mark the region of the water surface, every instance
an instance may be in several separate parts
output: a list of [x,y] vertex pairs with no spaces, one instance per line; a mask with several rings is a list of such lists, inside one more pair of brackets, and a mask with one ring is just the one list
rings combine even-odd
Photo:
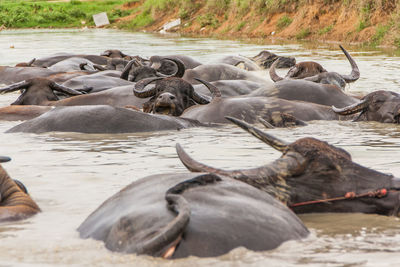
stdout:
[[[33,134],[3,134],[17,122],[0,122],[0,154],[9,156],[14,160],[3,165],[12,177],[23,182],[43,212],[27,220],[0,225],[0,265],[11,266],[104,266],[112,264],[118,266],[199,265],[234,266],[244,265],[257,266],[395,266],[400,263],[400,223],[397,218],[373,215],[351,214],[312,214],[300,216],[311,231],[310,237],[304,240],[287,242],[275,250],[264,252],[254,252],[240,247],[221,257],[204,259],[192,257],[171,262],[146,256],[126,255],[108,251],[100,241],[80,239],[76,229],[102,202],[130,183],[145,176],[166,172],[186,172],[176,155],[174,146],[178,141],[195,159],[217,167],[230,169],[255,167],[276,159],[281,154],[234,126],[228,125],[218,129],[200,128],[154,133],[104,135],[100,134],[61,133]],[[257,45],[234,41],[176,37],[108,30],[19,30],[0,32],[0,65],[11,65],[60,52],[99,54],[107,49],[119,49],[128,54],[148,57],[152,55],[184,54],[194,57],[205,64],[225,55],[255,55],[263,49],[282,55],[295,56],[298,61],[315,60],[321,63],[326,69],[343,73],[350,73],[350,65],[338,47],[324,44],[311,46],[279,44]],[[289,142],[307,136],[318,138],[345,149],[351,153],[354,161],[368,167],[400,177],[400,126],[389,124],[316,121],[300,128],[268,130],[272,134]],[[384,51],[376,50],[361,51],[353,47],[347,47],[360,66],[361,79],[346,90],[365,93],[382,89],[400,92],[398,76],[400,60]],[[7,105],[17,98],[16,94],[0,95],[0,106]]]

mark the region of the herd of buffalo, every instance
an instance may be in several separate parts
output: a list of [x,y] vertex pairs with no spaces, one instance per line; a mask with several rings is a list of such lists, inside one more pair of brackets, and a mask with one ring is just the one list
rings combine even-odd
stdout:
[[[269,164],[248,169],[224,170],[203,164],[190,157],[178,143],[176,147],[178,157],[190,172],[153,175],[134,182],[107,200],[80,225],[78,230],[81,237],[102,240],[107,248],[113,251],[142,254],[167,258],[180,258],[189,256],[210,257],[224,254],[239,246],[256,251],[271,250],[286,241],[308,237],[309,231],[295,214],[315,212],[358,212],[397,216],[400,208],[400,179],[362,166],[353,162],[350,154],[344,150],[314,138],[301,138],[292,143],[281,140],[254,126],[258,124],[265,128],[302,126],[313,120],[338,120],[373,121],[384,123],[400,123],[400,94],[382,89],[363,96],[347,94],[345,88],[347,83],[356,82],[361,75],[356,62],[344,48],[340,46],[352,69],[346,74],[329,71],[314,61],[298,62],[292,57],[282,57],[264,50],[254,57],[227,56],[211,64],[204,64],[188,56],[178,55],[144,57],[127,55],[118,50],[107,50],[100,55],[72,54],[57,54],[20,63],[15,66],[0,66],[0,94],[15,92],[16,100],[8,106],[0,107],[0,120],[24,121],[6,131],[10,133],[20,132],[41,133],[56,131],[88,133],[126,133],[184,129],[190,127],[218,127],[222,124],[233,123],[280,152],[282,156]],[[40,208],[30,196],[22,182],[11,179],[0,164],[0,221],[21,220],[40,212]],[[276,72],[276,68],[290,68],[283,78]],[[269,68],[269,77],[262,77],[257,71]],[[0,163],[10,161],[9,157],[0,157]]]

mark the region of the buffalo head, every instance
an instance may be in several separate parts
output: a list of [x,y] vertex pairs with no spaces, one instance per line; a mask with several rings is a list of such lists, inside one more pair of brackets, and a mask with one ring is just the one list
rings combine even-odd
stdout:
[[[270,68],[273,63],[276,62],[278,63],[274,66],[277,68],[289,68],[293,66],[296,62],[296,59],[292,57],[287,57],[279,56],[275,54],[265,50],[263,50],[257,55],[253,57],[248,58],[252,60],[262,68],[265,69]],[[279,59],[279,62],[276,61]]]
[[125,67],[121,74],[120,78],[134,82],[137,82],[146,78],[157,77],[183,77],[185,70],[185,66],[183,62],[178,59],[174,59],[166,58],[162,61],[169,61],[173,64],[175,68],[175,72],[171,75],[166,75],[160,72],[154,68],[150,66],[145,65],[144,62],[139,60],[135,58],[128,63]]
[[387,123],[400,123],[400,95],[397,93],[389,91],[380,90],[370,93],[362,98],[360,102],[343,108],[332,107],[333,111],[341,115],[351,115],[360,112],[359,116],[353,121],[375,121]]
[[[186,167],[193,172],[209,172],[227,176],[245,182],[271,194],[284,202],[297,213],[316,212],[352,212],[373,213],[387,215],[397,215],[400,203],[400,180],[390,175],[378,172],[360,165],[353,162],[349,153],[342,149],[313,138],[302,138],[290,144],[272,136],[242,121],[227,116],[226,118],[282,153],[280,158],[269,164],[254,169],[234,170],[223,170],[208,166],[194,160],[177,144],[178,156]],[[315,200],[327,200],[314,203],[308,203]]]
[[329,72],[324,69],[319,63],[313,62],[301,62],[297,64],[288,71],[287,75],[283,78],[278,75],[275,70],[277,62],[271,65],[269,72],[271,79],[275,82],[286,79],[302,79],[318,83],[327,84],[332,84],[344,90],[346,83],[354,82],[360,78],[360,72],[356,63],[347,51],[340,45],[340,47],[350,63],[352,70],[349,75],[344,75],[334,72]]
[[[209,98],[196,93],[192,85],[183,79],[175,77],[163,78],[159,77],[157,78],[151,78],[140,81],[135,85],[134,92],[135,96],[142,98],[152,97],[144,106],[144,111],[149,112],[158,113],[175,116],[180,116],[184,110],[193,105],[197,104],[205,104],[209,103]],[[143,89],[149,84],[154,81],[157,81],[156,85],[148,89]],[[198,79],[198,81],[202,81]]]
[[61,85],[49,79],[40,77],[36,77],[27,80],[12,84],[0,89],[0,94],[2,94],[20,90],[23,90],[23,93],[19,96],[17,100],[10,105],[48,105],[50,101],[55,101],[60,100],[53,91],[57,91],[64,94],[71,95],[81,95],[82,93],[78,91]]
[[110,49],[105,51],[99,55],[104,56],[111,58],[123,58],[128,59],[128,60],[132,58],[128,55],[127,55],[121,51],[116,49]]

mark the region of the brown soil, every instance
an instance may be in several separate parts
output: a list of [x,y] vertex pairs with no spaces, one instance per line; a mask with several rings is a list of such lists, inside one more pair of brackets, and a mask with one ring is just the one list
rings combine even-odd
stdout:
[[[251,10],[248,14],[238,14],[238,12],[230,9],[228,14],[214,15],[218,22],[214,25],[201,26],[198,18],[211,12],[204,5],[190,14],[190,18],[183,20],[181,26],[172,30],[186,34],[192,34],[206,36],[213,36],[233,38],[241,38],[245,37],[271,39],[305,39],[351,43],[371,43],[379,25],[387,25],[393,19],[391,13],[395,13],[395,7],[390,7],[385,10],[383,9],[372,11],[368,16],[368,20],[369,24],[364,29],[360,29],[359,25],[363,18],[358,8],[350,6],[346,6],[340,1],[326,5],[323,0],[309,1],[310,4],[299,7],[289,7],[285,10],[296,10],[291,12],[284,12],[272,14],[260,14]],[[165,23],[179,18],[179,8],[177,7],[170,10],[153,12],[154,23],[142,29],[148,31],[159,31]],[[400,37],[398,31],[393,31],[389,30],[380,42],[381,45],[389,46],[393,46],[394,40]],[[292,18],[292,22],[287,27],[278,28],[278,22],[284,16]],[[140,11],[124,19],[129,20],[135,17]],[[134,4],[131,8],[137,8],[143,1]]]

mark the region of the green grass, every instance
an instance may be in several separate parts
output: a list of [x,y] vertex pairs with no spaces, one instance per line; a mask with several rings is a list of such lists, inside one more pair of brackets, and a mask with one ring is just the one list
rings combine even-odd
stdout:
[[197,19],[201,27],[203,27],[210,26],[214,28],[218,27],[219,23],[218,19],[216,18],[214,14],[210,13],[208,13],[202,16],[197,17]]
[[389,25],[380,25],[378,26],[377,26],[375,35],[372,38],[372,42],[370,43],[374,46],[375,46],[379,45],[388,31],[389,31],[390,27]]
[[297,34],[296,35],[296,39],[303,39],[310,35],[311,33],[310,29],[308,28],[304,28],[306,29],[301,29],[299,33]]
[[30,1],[14,0],[0,0],[0,25],[3,25],[9,28],[52,27],[81,27],[83,21],[90,26],[94,25],[92,15],[106,11],[109,19],[111,23],[120,17],[124,17],[130,13],[119,8],[122,4],[130,1],[126,0],[111,0],[91,2],[92,1],[84,2],[74,0],[67,2]]
[[291,24],[293,20],[289,17],[286,15],[282,16],[277,22],[277,26],[278,30],[280,30],[284,28],[285,28]]
[[333,29],[333,25],[328,25],[330,26],[327,26],[319,30],[318,33],[319,35],[323,35],[329,32]]
[[370,22],[367,20],[360,20],[358,25],[357,27],[357,31],[359,32],[366,28],[370,26]]
[[236,31],[240,31],[246,24],[246,22],[244,21],[240,22],[236,27]]

